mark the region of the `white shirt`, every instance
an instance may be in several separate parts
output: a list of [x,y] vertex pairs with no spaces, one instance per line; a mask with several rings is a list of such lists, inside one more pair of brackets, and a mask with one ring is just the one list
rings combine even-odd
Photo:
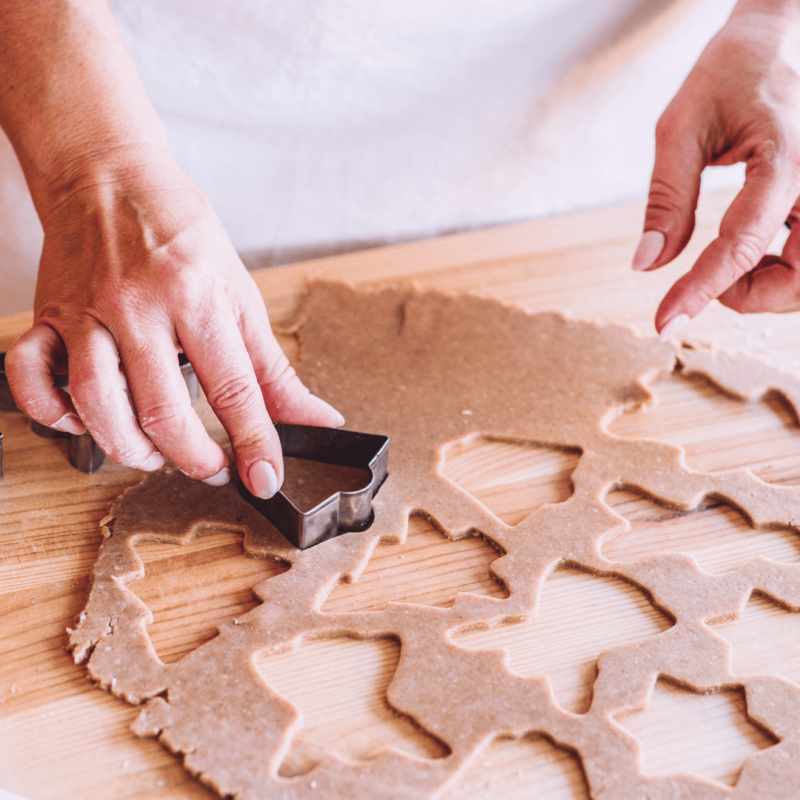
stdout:
[[[653,130],[657,119],[709,39],[724,22],[734,3],[728,0],[368,0],[111,0],[111,7],[182,167],[208,194],[238,250],[272,252],[279,259],[335,245],[391,241],[611,204],[646,196],[653,155]],[[7,142],[0,150],[0,315],[29,308],[41,235]]]

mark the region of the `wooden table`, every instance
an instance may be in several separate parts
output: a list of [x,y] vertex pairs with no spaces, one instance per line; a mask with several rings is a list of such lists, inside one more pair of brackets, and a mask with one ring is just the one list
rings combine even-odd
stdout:
[[[213,798],[157,742],[135,737],[128,728],[138,711],[94,686],[65,650],[66,630],[84,605],[90,573],[101,537],[99,524],[113,498],[140,479],[139,473],[108,463],[91,477],[69,468],[62,443],[36,438],[21,415],[0,414],[0,429],[5,435],[5,476],[0,483],[0,788],[30,799]],[[290,318],[308,277],[342,278],[359,285],[412,280],[426,287],[485,293],[535,310],[558,309],[578,317],[630,323],[649,334],[658,299],[713,235],[730,193],[704,196],[693,241],[677,263],[655,274],[633,274],[628,266],[641,229],[642,208],[637,204],[335,257],[254,273],[274,322]],[[326,746],[348,757],[366,757],[389,744],[419,755],[436,757],[438,744],[392,713],[382,699],[398,659],[398,645],[390,641],[360,642],[345,639],[314,642],[262,664],[266,680],[303,710],[306,729],[281,770],[287,776],[303,771]],[[519,674],[549,674],[560,703],[579,712],[589,701],[597,654],[606,647],[663,630],[664,623],[640,593],[618,581],[563,568],[547,579],[534,649],[524,636],[504,643]],[[706,470],[743,463],[779,482],[800,483],[800,437],[794,415],[778,400],[743,405],[704,384],[671,377],[655,386],[662,405],[647,414],[633,413],[614,423],[619,434],[646,434],[685,446],[688,464]],[[250,586],[282,567],[244,557],[236,535],[212,532],[176,555],[153,543],[141,547],[148,577],[131,587],[154,610],[151,638],[162,659],[170,662],[214,635],[216,623],[254,607]],[[622,722],[642,740],[644,770],[655,775],[686,769],[722,783],[732,783],[746,755],[770,743],[769,736],[748,722],[742,697],[733,691],[699,698],[659,684],[649,709]],[[380,545],[359,583],[337,587],[326,602],[338,610],[378,607],[389,598],[447,606],[461,590],[503,595],[487,569],[497,553],[480,539],[447,542],[429,525],[416,519],[405,546]],[[569,494],[570,453],[535,451],[495,442],[452,453],[446,472],[507,522],[522,519],[535,503],[555,502]],[[447,798],[588,798],[580,765],[572,754],[537,739],[498,744],[447,793]],[[691,323],[686,335],[759,355],[800,373],[796,315],[739,317],[716,304]],[[791,615],[754,600],[737,632],[737,654],[756,663],[767,656],[770,670],[800,680],[800,633]],[[728,569],[749,556],[747,537],[730,538],[731,520],[691,543],[690,549],[710,571]],[[784,561],[800,561],[795,535],[782,530],[761,545],[765,555]],[[748,632],[770,626],[786,647],[769,655],[748,650]],[[30,324],[28,314],[0,321],[0,351]],[[610,499],[618,508],[636,501],[620,491]],[[215,437],[223,434],[207,408],[202,413]],[[578,618],[571,610],[580,596],[580,607],[598,610]],[[501,632],[481,633],[482,648]]]

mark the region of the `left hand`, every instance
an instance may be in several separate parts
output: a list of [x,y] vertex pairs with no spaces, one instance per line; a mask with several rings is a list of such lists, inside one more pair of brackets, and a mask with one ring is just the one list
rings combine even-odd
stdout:
[[747,164],[746,183],[725,214],[717,237],[703,252],[690,271],[674,284],[658,307],[655,323],[663,338],[670,338],[714,298],[740,312],[800,310],[800,224],[792,231],[780,258],[764,254],[783,222],[800,217],[800,3],[742,0],[725,26],[710,43],[657,124],[656,153],[643,236],[634,259],[634,269],[656,269],[671,261],[683,250],[692,233],[702,170],[709,165]]

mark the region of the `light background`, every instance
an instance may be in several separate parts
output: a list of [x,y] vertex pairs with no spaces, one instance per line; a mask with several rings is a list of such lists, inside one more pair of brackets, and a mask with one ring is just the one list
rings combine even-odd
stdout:
[[[249,266],[286,262],[314,255],[625,202],[645,197],[653,158],[653,132],[656,121],[709,39],[727,19],[733,0],[417,0],[239,0],[227,4],[206,0],[111,0],[112,9],[181,165],[208,195]],[[42,233],[10,144],[0,140],[0,316],[31,308]],[[706,187],[741,183],[743,171],[737,167],[708,171]]]

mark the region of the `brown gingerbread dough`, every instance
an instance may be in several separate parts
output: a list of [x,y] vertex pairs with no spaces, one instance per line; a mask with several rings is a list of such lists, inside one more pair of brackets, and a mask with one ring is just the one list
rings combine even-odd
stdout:
[[[740,509],[756,527],[800,524],[800,488],[764,484],[745,469],[707,474],[687,469],[680,448],[652,441],[622,439],[606,432],[607,420],[649,399],[647,380],[682,363],[735,394],[750,398],[775,389],[798,407],[800,380],[752,360],[744,377],[734,358],[695,348],[679,350],[621,327],[571,321],[555,313],[531,314],[492,300],[399,288],[366,291],[324,282],[311,287],[296,329],[300,356],[296,367],[309,388],[342,410],[350,428],[390,435],[390,476],[375,500],[375,523],[365,532],[345,535],[300,553],[227,487],[215,489],[168,471],[152,475],[118,499],[111,509],[87,607],[70,639],[76,662],[87,661],[90,677],[129,702],[144,704],[134,730],[183,755],[186,768],[221,793],[246,800],[281,798],[422,798],[438,796],[496,738],[537,732],[578,754],[595,800],[755,797],[768,785],[770,798],[794,796],[800,775],[800,689],[776,677],[740,677],[731,672],[729,646],[704,623],[738,614],[755,589],[791,608],[800,608],[800,569],[757,558],[734,572],[712,576],[700,571],[692,558],[672,553],[622,563],[601,556],[600,544],[626,531],[629,524],[603,503],[608,490],[625,486],[683,510],[712,495]],[[392,636],[401,642],[400,662],[386,697],[391,706],[445,745],[447,757],[425,760],[387,750],[371,761],[352,764],[330,754],[306,776],[283,778],[277,772],[298,725],[298,711],[265,683],[253,666],[253,655],[296,647],[305,636],[344,635],[366,638]],[[457,633],[535,615],[542,582],[562,562],[623,579],[643,589],[675,623],[663,633],[602,653],[590,711],[578,716],[558,706],[546,676],[523,678],[508,670],[502,652],[458,647]],[[147,636],[150,612],[126,586],[144,574],[134,547],[138,540],[187,541],[206,526],[242,532],[247,554],[286,561],[291,569],[254,587],[263,604],[220,628],[219,635],[173,664],[161,664]],[[741,686],[750,717],[781,741],[747,760],[734,789],[688,775],[649,778],[641,773],[636,742],[613,718],[644,706],[658,677],[701,692]],[[357,580],[378,541],[403,541],[411,512],[424,513],[448,538],[478,531],[504,553],[491,568],[509,592],[505,599],[461,593],[450,609],[392,602],[380,611],[323,614],[319,607],[340,579]],[[582,455],[572,477],[574,492],[566,502],[543,506],[511,528],[441,475],[442,447],[467,435],[478,435],[578,449]]]

